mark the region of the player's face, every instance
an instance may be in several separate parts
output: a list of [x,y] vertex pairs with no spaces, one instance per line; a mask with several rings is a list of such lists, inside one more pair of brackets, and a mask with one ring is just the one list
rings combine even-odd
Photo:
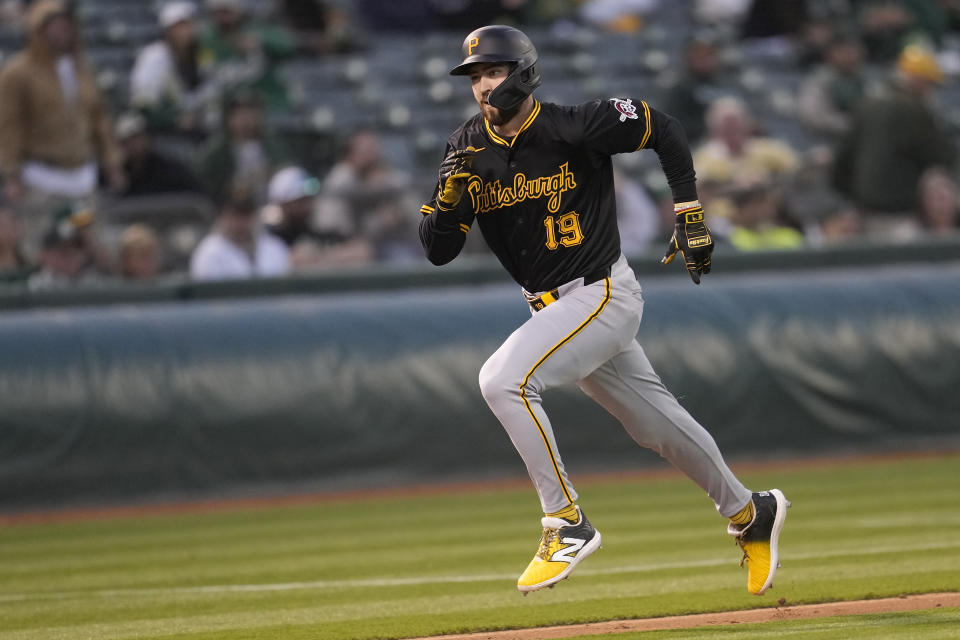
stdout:
[[478,63],[471,66],[469,74],[472,84],[473,93],[483,116],[491,123],[498,126],[505,123],[503,116],[497,108],[492,106],[487,102],[487,98],[492,91],[509,76],[510,67],[506,64],[500,63]]

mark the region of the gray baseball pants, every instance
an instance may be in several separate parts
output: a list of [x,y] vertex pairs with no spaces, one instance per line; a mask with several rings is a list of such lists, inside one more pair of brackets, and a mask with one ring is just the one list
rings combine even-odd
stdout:
[[573,382],[620,421],[631,437],[640,445],[652,449],[697,483],[712,498],[720,515],[733,516],[748,503],[752,495],[727,466],[712,436],[684,409],[662,383],[636,339],[643,307],[640,285],[622,254],[609,277],[585,286],[582,278],[560,286],[558,300],[531,315],[485,363],[478,376],[483,397],[501,422],[524,461],[546,514],[557,512],[576,502],[577,495],[561,460],[550,421],[542,406],[541,394],[549,388]]

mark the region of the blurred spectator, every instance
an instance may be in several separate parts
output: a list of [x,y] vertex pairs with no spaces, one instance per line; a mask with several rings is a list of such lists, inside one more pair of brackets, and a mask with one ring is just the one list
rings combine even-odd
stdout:
[[222,202],[232,193],[239,189],[251,194],[258,203],[265,202],[267,182],[274,169],[283,163],[284,154],[275,140],[266,134],[263,124],[263,113],[260,100],[252,92],[241,90],[227,97],[221,129],[208,140],[198,153],[198,172],[202,183],[215,202]]
[[914,14],[904,0],[860,0],[856,3],[859,24],[869,61],[876,63],[889,63],[895,60],[906,43],[907,37],[913,27],[915,20]]
[[216,82],[230,92],[238,87],[251,87],[258,93],[268,111],[287,110],[292,106],[287,88],[281,76],[279,64],[296,54],[296,43],[292,35],[282,27],[255,22],[247,13],[243,0],[206,0],[206,7],[210,14],[211,24],[201,32],[202,58],[212,64]]
[[894,61],[907,44],[924,44],[936,49],[942,47],[944,35],[951,27],[951,19],[957,10],[957,0],[856,0],[859,21],[867,49],[870,62],[887,63]]
[[956,234],[960,226],[960,194],[958,194],[958,185],[948,172],[940,167],[930,167],[921,177],[919,188],[919,212],[922,226],[930,233],[938,235]]
[[126,228],[121,235],[120,244],[120,273],[123,278],[128,280],[147,281],[153,280],[161,274],[163,267],[163,256],[160,242],[155,232],[145,224],[135,224]]
[[0,281],[18,280],[25,277],[29,270],[29,264],[24,257],[20,248],[20,237],[18,221],[12,209],[0,203]]
[[626,255],[631,256],[640,255],[655,242],[659,240],[660,226],[660,217],[658,205],[640,183],[615,168],[614,172],[616,204],[621,241],[621,248]]
[[825,63],[827,59],[827,52],[837,33],[837,16],[828,16],[818,15],[802,24],[794,44],[796,65],[802,70],[806,71],[813,67]]
[[694,167],[698,176],[700,199],[707,203],[712,231],[720,238],[727,237],[736,212],[736,206],[729,196],[732,190],[759,183],[782,184],[789,182],[800,167],[798,156],[788,144],[778,140],[756,135],[754,124],[745,104],[738,98],[727,96],[715,100],[708,109],[707,116],[708,139],[693,151]]
[[912,39],[916,42],[928,42],[934,47],[939,49],[945,45],[944,39],[950,30],[956,31],[958,25],[954,21],[960,8],[956,0],[940,0],[936,1],[922,0],[911,0],[909,3],[913,12],[915,20],[915,27]]
[[190,266],[191,277],[198,280],[221,280],[284,276],[290,272],[290,261],[289,250],[282,240],[267,231],[258,223],[256,203],[249,197],[234,196],[221,206],[215,227],[199,244],[191,257]]
[[358,43],[358,36],[347,15],[337,4],[324,0],[278,0],[279,12],[284,22],[297,37],[299,49],[304,52],[320,54],[345,51],[355,48]]
[[635,33],[641,30],[644,24],[643,16],[657,9],[661,0],[588,0],[582,4],[580,11],[581,18],[587,23],[607,31],[622,33]]
[[62,219],[47,230],[42,239],[38,270],[30,276],[27,282],[28,287],[33,290],[42,290],[70,288],[97,280],[96,274],[90,265],[89,255],[79,229],[67,219]]
[[863,65],[864,54],[862,45],[853,33],[835,33],[827,47],[824,63],[806,78],[800,90],[798,112],[802,121],[810,130],[828,137],[844,134],[850,129],[852,116],[865,92]]
[[206,70],[202,67],[194,20],[197,7],[191,2],[177,0],[163,5],[159,12],[159,24],[162,30],[161,38],[148,45],[138,54],[130,78],[131,105],[145,113],[150,130],[156,131],[193,133],[197,131],[205,122],[205,109],[217,98],[217,88],[205,78]]
[[26,20],[26,3],[22,0],[0,0],[0,28],[7,28],[13,30],[20,29],[24,27]]
[[113,137],[112,124],[92,70],[83,55],[76,22],[66,3],[60,0],[37,0],[29,8],[30,33],[27,48],[13,57],[0,71],[0,169],[8,202],[18,208],[23,220],[24,248],[30,254],[50,225],[51,200],[89,197],[96,190],[99,168],[106,174],[111,187],[118,189],[124,184],[120,153]]
[[706,118],[709,139],[694,152],[694,163],[698,177],[704,182],[716,184],[769,182],[779,178],[786,178],[799,168],[799,157],[787,143],[771,138],[756,136],[754,124],[745,104],[738,98],[728,96],[717,99],[709,107]]
[[807,0],[776,0],[772,2],[768,0],[753,0],[742,24],[742,38],[764,38],[793,35],[806,23],[808,16]]
[[316,197],[320,189],[320,184],[318,179],[310,175],[301,167],[285,167],[274,174],[268,186],[268,204],[264,211],[264,219],[269,230],[291,248],[303,239],[319,239],[319,235],[310,227],[315,207]]
[[823,243],[834,243],[848,241],[863,235],[863,222],[862,215],[854,207],[843,207],[825,217],[819,225],[819,241]]
[[205,195],[205,191],[197,178],[186,165],[153,149],[143,116],[135,112],[127,112],[117,119],[116,136],[124,152],[124,167],[126,186],[120,197],[133,197],[175,192],[190,192]]
[[701,24],[739,24],[743,17],[750,8],[751,0],[695,0],[694,16]]
[[687,44],[685,51],[685,70],[683,75],[663,90],[658,108],[678,119],[683,127],[690,142],[697,143],[703,138],[706,132],[705,124],[707,107],[714,100],[722,95],[723,88],[716,83],[722,66],[719,48],[714,39],[705,33],[700,33],[691,38]]
[[912,45],[906,48],[900,56],[890,90],[887,94],[866,99],[858,110],[851,130],[841,143],[836,153],[833,180],[836,187],[851,199],[864,214],[865,229],[868,233],[907,236],[917,231],[917,220],[914,213],[920,179],[924,171],[934,165],[952,166],[955,152],[954,143],[930,105],[929,98],[934,88],[942,82],[942,72],[932,54]]
[[782,202],[777,190],[768,184],[758,184],[741,187],[733,192],[732,199],[735,209],[729,234],[729,242],[740,251],[789,249],[801,248],[804,244],[804,236],[800,231],[786,224],[782,218]]
[[[75,237],[84,255],[84,272],[86,277],[91,278],[95,276],[111,276],[116,272],[112,249],[100,240],[96,212],[94,208],[86,204],[80,203],[67,203],[57,207],[53,212],[54,225],[58,227],[61,233]],[[70,229],[70,233],[66,233],[65,229]]]
[[410,195],[410,175],[388,166],[382,155],[379,139],[373,131],[359,130],[348,138],[341,159],[332,168],[322,185],[320,206],[317,219],[317,228],[329,233],[337,233],[346,238],[361,238],[372,244],[376,259],[383,261],[412,260],[419,259],[422,254],[417,237],[417,220],[410,218],[409,212],[417,212],[417,207]]
[[945,12],[947,20],[947,28],[954,32],[960,30],[960,1],[956,0],[945,0],[939,4],[939,8]]
[[313,219],[316,209],[320,182],[300,167],[287,167],[274,174],[269,186],[269,204],[264,210],[264,219],[269,230],[282,240],[290,249],[293,269],[303,269],[368,263],[374,258],[372,244],[361,238],[348,239],[336,231],[320,232],[313,227]]

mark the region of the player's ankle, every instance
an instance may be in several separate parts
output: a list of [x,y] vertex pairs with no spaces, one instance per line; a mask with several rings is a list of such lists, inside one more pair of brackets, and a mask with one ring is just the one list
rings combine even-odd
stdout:
[[754,507],[752,499],[747,502],[747,504],[741,510],[729,518],[734,525],[745,526],[751,523],[754,517]]
[[560,518],[572,523],[575,523],[579,521],[579,513],[576,504],[571,504],[559,511],[551,513],[544,513],[548,517]]

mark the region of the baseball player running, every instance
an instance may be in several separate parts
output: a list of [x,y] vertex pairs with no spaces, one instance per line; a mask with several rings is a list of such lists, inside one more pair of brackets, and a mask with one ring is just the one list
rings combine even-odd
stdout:
[[577,503],[577,494],[565,468],[540,397],[546,389],[572,382],[618,419],[636,442],[659,453],[703,488],[729,523],[728,531],[742,547],[748,567],[748,591],[760,596],[771,586],[778,563],[778,541],[789,503],[778,488],[753,494],[730,471],[710,434],[671,395],[652,368],[636,338],[643,306],[640,286],[620,250],[611,155],[650,148],[657,153],[675,201],[676,228],[662,263],[669,264],[679,253],[694,283],[710,272],[713,243],[698,199],[691,153],[678,121],[637,99],[616,98],[566,106],[538,102],[532,93],[541,83],[535,47],[524,33],[508,26],[492,25],[472,31],[462,43],[463,61],[449,73],[469,77],[480,112],[449,136],[434,195],[421,209],[420,237],[429,261],[440,266],[456,258],[475,222],[493,253],[520,286],[532,314],[485,363],[479,374],[481,392],[523,459],[543,506],[542,535],[537,553],[517,581],[523,593],[554,585],[601,546],[601,536]]

